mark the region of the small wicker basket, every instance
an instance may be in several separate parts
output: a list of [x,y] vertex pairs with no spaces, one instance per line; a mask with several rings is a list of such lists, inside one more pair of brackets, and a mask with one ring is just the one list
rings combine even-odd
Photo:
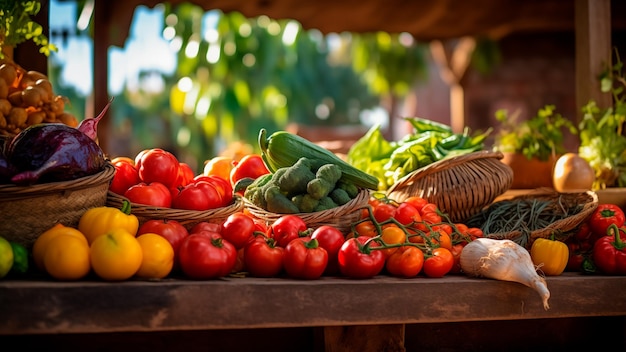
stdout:
[[140,204],[131,202],[125,197],[109,190],[106,202],[107,206],[121,208],[125,200],[131,203],[131,213],[138,218],[140,225],[149,220],[158,219],[177,220],[189,230],[195,225],[200,222],[220,223],[227,219],[232,214],[243,210],[243,198],[237,195],[233,197],[233,201],[230,205],[223,207],[201,211],[166,208]]
[[[538,238],[550,238],[553,234],[556,240],[565,241],[570,237],[578,230],[580,225],[586,221],[598,207],[598,198],[596,193],[592,191],[569,193],[560,193],[551,188],[539,188],[522,195],[517,196],[493,203],[496,204],[501,202],[525,200],[531,201],[536,200],[545,201],[549,202],[546,207],[542,208],[542,213],[555,214],[566,214],[566,209],[579,209],[576,213],[553,222],[547,226],[542,228],[530,231],[521,229],[509,232],[495,233],[485,233],[485,237],[497,239],[509,239],[528,249],[530,249],[534,241]],[[535,214],[536,218],[542,214]]]
[[[360,209],[364,207],[368,204],[370,193],[368,189],[361,189],[355,198],[343,205],[329,210],[306,213],[299,213],[295,214],[302,218],[309,228],[317,228],[324,225],[330,225],[335,227],[345,233],[349,231],[352,223],[358,221],[360,217]],[[281,217],[287,214],[270,212],[252,203],[248,199],[244,198],[245,208],[258,219],[270,225]]]
[[414,171],[402,178],[387,190],[387,196],[392,199],[401,202],[412,196],[419,196],[437,205],[440,210],[448,215],[452,222],[461,222],[480,211],[484,207],[492,203],[494,199],[508,190],[513,180],[513,171],[509,166],[501,162],[503,154],[499,152],[479,151],[441,160]]
[[103,171],[93,175],[67,181],[45,183],[26,186],[18,186],[10,184],[0,185],[0,223],[3,229],[2,235],[8,240],[17,242],[30,249],[36,240],[42,233],[56,224],[60,223],[66,226],[76,227],[83,213],[88,209],[105,205],[109,185],[115,173],[115,167],[108,162]]

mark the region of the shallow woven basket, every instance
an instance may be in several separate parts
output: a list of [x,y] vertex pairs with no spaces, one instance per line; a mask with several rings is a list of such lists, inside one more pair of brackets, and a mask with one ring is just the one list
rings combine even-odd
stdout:
[[44,232],[58,223],[68,226],[76,227],[83,213],[88,209],[105,205],[110,182],[115,174],[115,167],[108,162],[104,170],[96,174],[68,181],[44,183],[28,186],[0,185],[0,223],[3,230],[2,235],[7,239],[21,244],[30,249],[37,238]]
[[195,225],[200,222],[221,223],[232,214],[243,210],[243,202],[242,197],[236,195],[230,205],[223,207],[203,211],[187,210],[170,208],[166,208],[140,204],[131,202],[126,198],[109,190],[106,202],[107,206],[121,208],[125,200],[131,203],[131,213],[138,217],[140,225],[149,220],[175,220],[179,222],[189,230]]
[[440,210],[448,215],[452,222],[462,222],[479,211],[509,189],[513,179],[513,171],[509,166],[501,162],[503,154],[499,152],[479,151],[441,160],[414,171],[402,178],[387,190],[387,196],[392,199],[401,202],[412,196],[419,196],[437,205]]
[[589,218],[598,206],[598,198],[596,193],[592,191],[571,193],[560,193],[551,188],[539,188],[528,193],[507,199],[499,202],[509,201],[538,199],[539,200],[550,201],[547,210],[557,213],[562,212],[564,208],[570,208],[580,205],[580,211],[575,214],[554,222],[543,228],[531,231],[524,231],[520,230],[501,233],[485,233],[485,237],[497,239],[509,239],[529,249],[537,238],[549,238],[554,234],[557,240],[565,241],[578,230],[579,226]]
[[[360,209],[364,207],[368,204],[370,193],[368,189],[362,189],[355,198],[343,205],[328,210],[308,213],[297,213],[297,215],[302,218],[309,228],[317,228],[324,225],[330,225],[335,227],[345,233],[349,231],[352,223],[359,220],[360,216]],[[253,215],[260,220],[270,225],[275,221],[286,214],[270,212],[252,203],[248,199],[244,198],[245,208]]]

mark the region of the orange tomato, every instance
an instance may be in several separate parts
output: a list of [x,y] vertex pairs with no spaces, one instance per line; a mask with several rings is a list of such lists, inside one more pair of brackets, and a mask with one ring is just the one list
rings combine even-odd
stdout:
[[90,251],[89,246],[84,238],[82,239],[76,236],[67,234],[61,234],[49,240],[46,246],[45,252],[43,256],[43,265],[47,273],[54,278],[60,280],[77,280],[86,276],[91,271],[90,258]]
[[429,232],[427,236],[433,244],[435,246],[441,247],[450,250],[452,249],[452,243],[451,236],[444,231],[442,230],[434,230],[430,232]]
[[412,246],[405,246],[401,247],[387,258],[386,265],[386,269],[392,276],[409,278],[417,276],[421,272],[424,261],[424,254],[419,248]]
[[[394,224],[391,224],[394,226],[385,226],[381,234],[381,240],[385,243],[382,245],[395,245],[405,243],[407,239],[404,231],[400,228]],[[383,249],[383,251],[388,258],[391,255],[399,249],[399,247],[393,247],[391,248]]]
[[363,221],[354,226],[354,232],[353,236],[355,237],[364,236],[369,237],[373,237],[378,235],[378,232],[376,227],[372,221]]
[[135,275],[141,278],[158,279],[164,278],[169,275],[173,268],[174,262],[174,249],[168,240],[164,237],[155,233],[145,233],[137,237],[137,238],[142,250],[142,262],[139,269]]
[[421,214],[421,211],[424,206],[425,205],[429,203],[427,199],[417,196],[411,196],[404,200],[404,202],[408,203],[414,206]]
[[203,173],[206,176],[214,175],[219,176],[226,180],[230,181],[230,173],[234,166],[233,162],[233,158],[226,156],[217,156],[209,160],[208,160],[204,166]]

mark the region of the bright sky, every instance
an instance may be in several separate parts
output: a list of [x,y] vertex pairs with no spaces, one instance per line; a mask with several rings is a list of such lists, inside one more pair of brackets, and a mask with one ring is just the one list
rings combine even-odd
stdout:
[[[109,89],[111,96],[121,93],[125,84],[130,88],[136,88],[140,83],[138,74],[142,71],[154,71],[168,74],[172,73],[176,66],[176,57],[173,51],[169,49],[169,44],[161,35],[163,31],[163,8],[158,6],[152,9],[140,5],[135,12],[133,20],[126,43],[124,48],[113,47],[109,49]],[[60,38],[50,38],[58,48],[58,52],[52,54],[51,59],[61,63],[62,69],[60,76],[60,84],[75,87],[80,94],[87,96],[91,91],[93,83],[93,43],[87,33],[77,33],[75,22],[77,17],[77,7],[75,3],[65,1],[51,0],[50,5],[50,33],[65,30],[70,34],[67,42],[60,42]]]

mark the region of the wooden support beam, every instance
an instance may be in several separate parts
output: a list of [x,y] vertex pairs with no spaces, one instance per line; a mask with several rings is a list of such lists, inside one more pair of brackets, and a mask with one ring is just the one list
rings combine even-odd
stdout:
[[601,92],[598,78],[603,69],[611,66],[611,0],[576,0],[575,12],[576,54],[576,107],[584,107],[590,100],[594,100],[599,107],[604,108],[612,105],[612,98],[610,94]]

